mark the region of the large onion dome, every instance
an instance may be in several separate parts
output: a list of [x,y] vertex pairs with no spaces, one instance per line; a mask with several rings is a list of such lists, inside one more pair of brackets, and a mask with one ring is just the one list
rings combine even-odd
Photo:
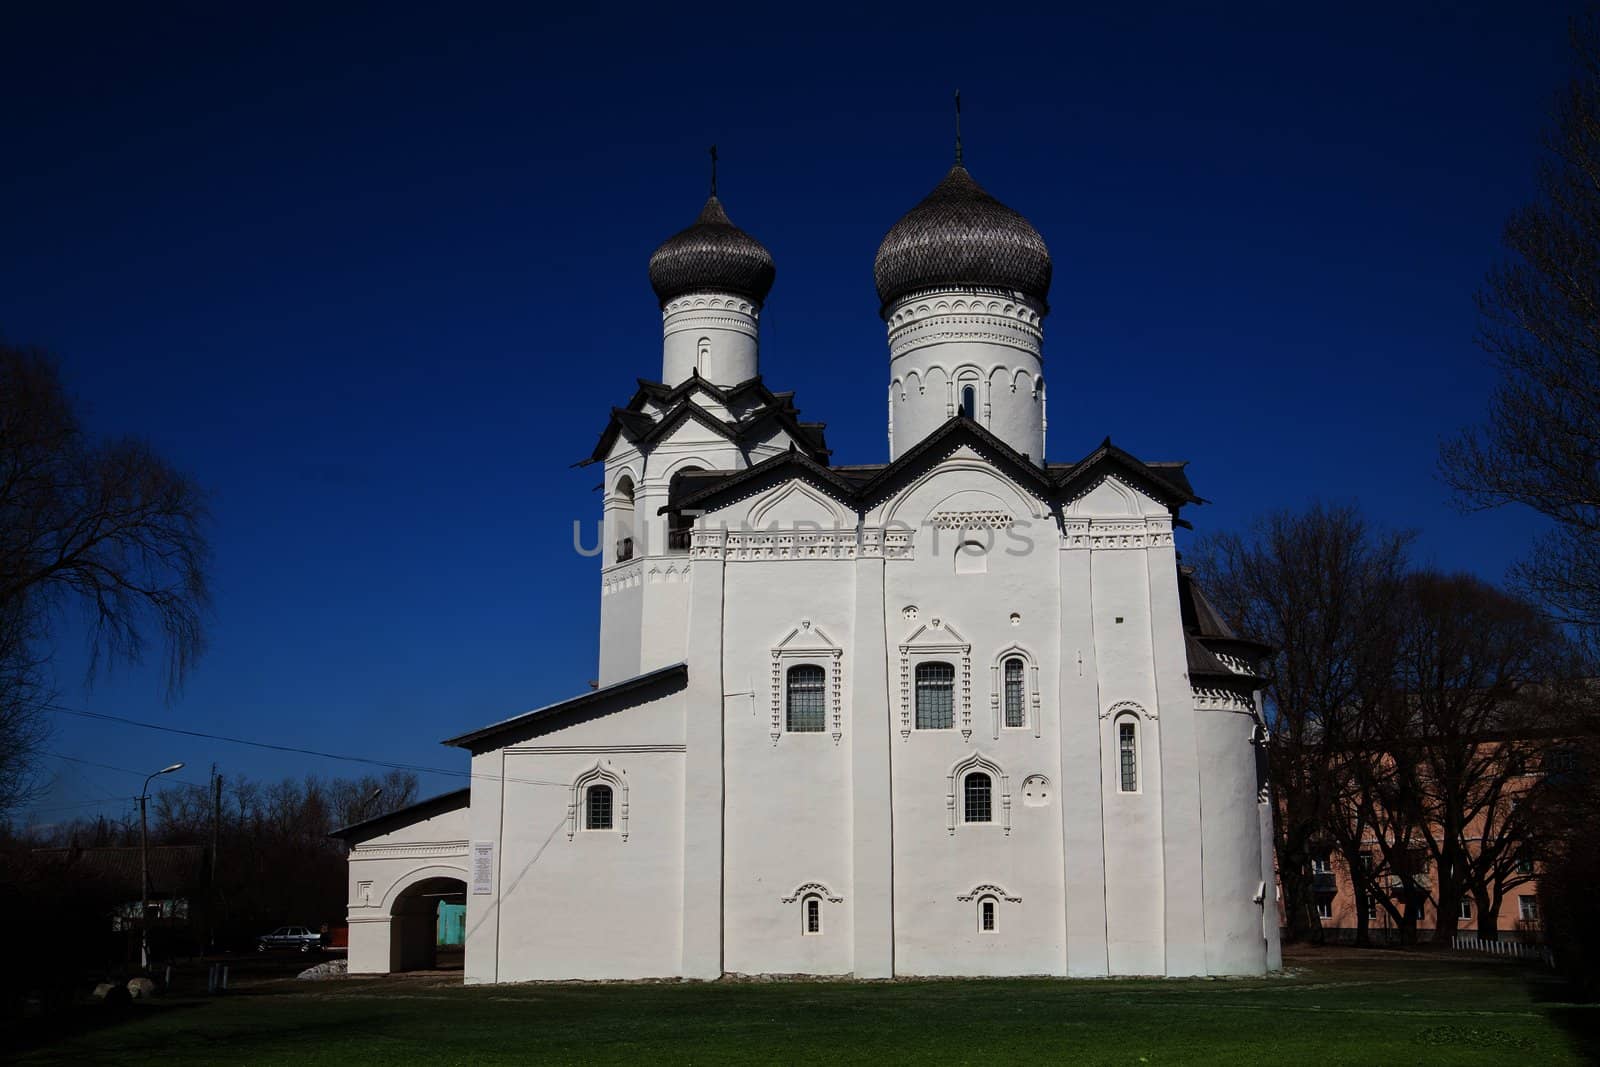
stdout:
[[1053,271],[1050,256],[1042,237],[1026,219],[988,194],[958,161],[931,193],[890,229],[877,251],[874,267],[877,292],[884,307],[913,292],[927,289],[969,286],[1017,291],[1043,304],[1047,297]]
[[769,252],[760,242],[733,224],[716,196],[712,194],[694,224],[667,239],[651,256],[649,266],[650,283],[663,306],[676,297],[695,291],[718,291],[744,296],[759,304],[766,299],[775,278],[775,265]]

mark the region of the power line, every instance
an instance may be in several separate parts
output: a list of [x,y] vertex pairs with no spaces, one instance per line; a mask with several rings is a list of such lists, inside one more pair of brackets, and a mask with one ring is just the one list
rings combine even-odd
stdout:
[[509,783],[571,788],[571,783],[475,773],[468,771],[389,761],[347,754],[332,753],[168,726],[120,716],[69,707],[52,703],[43,705],[48,710],[88,719],[115,723],[186,736],[287,753],[383,767],[389,769]]
[[[125,773],[142,778],[147,776],[147,771],[109,765],[50,751],[44,751],[44,755],[58,759],[88,766]],[[199,788],[206,788],[203,784],[188,779],[172,776],[171,780]]]
[[109,797],[70,804],[26,808],[24,814],[30,814],[68,810],[114,803],[129,803],[136,802],[137,797]]

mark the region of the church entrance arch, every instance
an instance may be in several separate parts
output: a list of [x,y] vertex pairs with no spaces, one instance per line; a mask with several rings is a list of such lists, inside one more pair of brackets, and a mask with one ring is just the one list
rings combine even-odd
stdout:
[[434,874],[413,881],[396,894],[390,908],[390,972],[458,968],[462,966],[464,946],[464,910],[466,902],[466,884],[464,879],[443,874]]

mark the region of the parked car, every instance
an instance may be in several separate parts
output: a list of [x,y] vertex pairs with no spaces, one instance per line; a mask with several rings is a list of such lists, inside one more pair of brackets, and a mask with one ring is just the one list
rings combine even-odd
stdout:
[[292,949],[304,954],[320,949],[323,940],[320,932],[301,926],[282,926],[270,933],[257,938],[257,951],[262,953],[275,949]]

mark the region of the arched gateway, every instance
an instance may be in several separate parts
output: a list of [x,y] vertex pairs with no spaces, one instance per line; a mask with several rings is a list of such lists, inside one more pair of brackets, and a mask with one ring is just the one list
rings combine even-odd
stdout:
[[335,831],[349,846],[349,968],[352,973],[382,973],[433,968],[452,957],[461,940],[460,920],[467,898],[468,811],[469,791],[465,789]]

